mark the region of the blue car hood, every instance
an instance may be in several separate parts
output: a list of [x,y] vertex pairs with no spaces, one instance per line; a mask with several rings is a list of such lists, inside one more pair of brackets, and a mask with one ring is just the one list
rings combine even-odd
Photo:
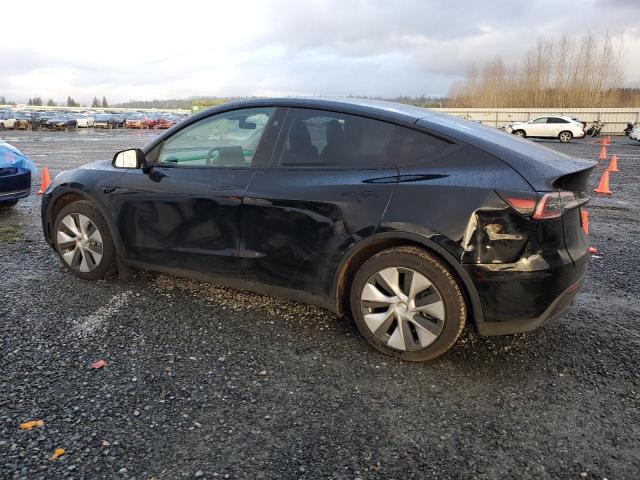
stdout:
[[20,152],[17,148],[12,145],[0,140],[0,168],[22,168],[29,169],[32,174],[37,174],[38,171],[34,163],[25,155]]

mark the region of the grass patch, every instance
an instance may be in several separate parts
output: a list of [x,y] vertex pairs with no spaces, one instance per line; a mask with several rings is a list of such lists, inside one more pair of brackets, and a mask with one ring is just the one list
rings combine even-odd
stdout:
[[0,225],[0,242],[20,242],[24,240],[24,239],[20,225]]

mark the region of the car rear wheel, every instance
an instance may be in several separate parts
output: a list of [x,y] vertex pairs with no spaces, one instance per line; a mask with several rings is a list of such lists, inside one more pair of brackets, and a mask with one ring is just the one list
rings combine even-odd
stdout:
[[6,127],[5,127],[4,123],[0,123],[0,131],[4,131]]
[[573,137],[572,133],[568,131],[563,131],[558,135],[558,139],[563,143],[567,143],[571,141]]
[[525,131],[520,129],[513,132],[514,135],[519,137],[526,138],[526,133]]
[[388,355],[409,361],[423,361],[435,358],[446,352],[456,341],[466,323],[466,304],[458,283],[447,267],[433,255],[420,248],[407,246],[386,250],[372,257],[357,272],[352,283],[350,301],[352,314],[361,333],[374,348]]
[[91,280],[103,278],[113,267],[115,259],[115,250],[111,236],[105,220],[99,212],[90,202],[82,201],[70,204],[63,208],[56,217],[54,224],[54,240],[56,249],[65,267],[80,278]]

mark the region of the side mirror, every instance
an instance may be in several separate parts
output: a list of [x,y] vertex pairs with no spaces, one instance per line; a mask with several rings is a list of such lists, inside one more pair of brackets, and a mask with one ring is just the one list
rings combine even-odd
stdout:
[[142,168],[145,164],[145,158],[144,154],[141,149],[128,149],[116,153],[113,159],[112,164],[114,167],[119,168],[135,169]]

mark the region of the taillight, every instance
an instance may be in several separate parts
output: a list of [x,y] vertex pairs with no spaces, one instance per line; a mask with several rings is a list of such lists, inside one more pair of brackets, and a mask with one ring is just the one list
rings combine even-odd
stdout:
[[539,220],[557,218],[561,216],[563,212],[563,207],[561,197],[558,192],[545,194],[541,197],[531,218],[535,220]]
[[536,198],[521,198],[513,196],[508,196],[503,199],[513,208],[521,214],[525,216],[530,217],[534,211],[536,206],[537,200]]
[[534,220],[541,220],[557,218],[561,216],[566,211],[580,206],[587,202],[588,198],[579,193],[567,191],[540,193],[536,195],[528,192],[501,192],[500,195],[509,205],[521,214]]

